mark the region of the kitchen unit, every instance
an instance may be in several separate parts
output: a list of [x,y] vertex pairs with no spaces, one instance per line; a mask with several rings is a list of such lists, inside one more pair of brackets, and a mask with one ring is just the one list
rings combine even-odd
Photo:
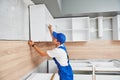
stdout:
[[[104,17],[102,16],[94,18],[84,17],[67,18],[61,18],[55,19],[56,30],[59,32],[61,32],[65,33],[68,39],[67,41],[82,41],[97,40],[97,39],[102,40],[119,40],[119,32],[120,32],[119,28],[119,24],[120,20],[119,21],[120,16],[118,14],[117,16],[111,17]],[[62,25],[62,29],[61,27]]]
[[108,40],[113,40],[113,23],[112,25],[113,21],[113,17],[105,17],[99,16],[101,17],[91,18],[90,23],[90,30],[91,40],[99,39]]
[[[51,37],[48,30],[48,25],[50,24],[54,24],[54,21],[52,20],[54,20],[52,16],[44,4],[40,4],[42,5],[31,5],[30,8],[30,26],[31,30],[30,28],[31,32],[30,30],[31,34],[31,39],[34,41],[51,41]],[[49,35],[46,35],[47,34]]]
[[[119,29],[119,25],[118,23],[120,22],[119,18],[120,16],[118,15],[110,17],[106,17],[100,16],[94,18],[86,17],[80,17],[64,18],[59,18],[53,19],[52,15],[50,13],[46,7],[46,6],[42,4],[43,5],[34,5],[30,6],[30,11],[31,29],[31,39],[35,41],[51,41],[51,37],[48,30],[47,26],[51,23],[53,26],[53,30],[64,33],[66,35],[67,39],[68,42],[73,41],[73,42],[77,41],[81,41],[98,40],[119,40],[119,34],[120,30]],[[43,34],[41,35],[36,35],[38,34]],[[48,34],[49,35],[44,35],[44,34]],[[44,11],[44,15],[43,13]],[[42,37],[39,37],[40,36]]]
[[[18,40],[28,40],[29,36],[30,36],[33,41],[51,41],[51,37],[48,30],[47,26],[50,24],[52,24],[54,29],[52,30],[55,30],[59,32],[63,32],[66,36],[67,37],[67,41],[73,41],[73,42],[77,41],[81,41],[98,40],[119,40],[120,35],[120,28],[119,30],[120,24],[119,26],[120,20],[120,15],[113,16],[109,17],[100,16],[92,18],[88,16],[84,17],[78,17],[60,18],[55,18],[55,20],[47,8],[44,4],[40,4],[36,5],[31,5],[29,6],[30,12],[28,14],[30,15],[29,20],[30,18],[30,31],[27,30],[29,30],[29,26],[27,29],[28,24],[26,20],[27,20],[27,13],[24,14],[24,10],[21,15],[26,16],[25,17],[24,23],[23,21],[18,23],[14,18],[15,17],[12,17],[9,19],[13,21],[7,25],[12,25],[12,24],[14,25],[12,29],[9,29],[9,27],[5,27],[10,30],[9,31],[5,31],[5,28],[1,29],[1,39]],[[1,23],[3,27],[6,24],[3,21]],[[4,13],[1,12],[1,16],[5,16]],[[20,24],[19,28],[14,28],[19,24]],[[21,32],[20,32],[23,28],[24,30]],[[19,17],[21,20],[24,19]],[[10,34],[11,36],[11,37],[7,35]],[[25,26],[26,27],[21,27],[21,26]]]
[[[105,60],[70,60],[70,63],[72,67],[74,74],[74,80],[80,80],[78,79],[87,80],[101,80],[105,79],[110,80],[119,80],[120,78],[120,60],[107,60],[103,59]],[[48,60],[48,69],[49,73],[32,73],[32,75],[28,78],[26,79],[28,80],[32,80],[43,79],[50,80],[54,72],[55,73],[57,74],[54,75],[54,79],[52,80],[59,80],[59,77],[57,73],[56,73],[57,69],[55,63],[54,64],[53,60]],[[114,62],[119,62],[117,63]]]
[[[67,16],[66,18],[62,17],[57,18],[53,18],[53,14],[52,16],[47,8],[51,8],[43,4],[31,5],[27,4],[27,5],[22,1],[26,1],[24,0],[1,0],[0,3],[0,25],[1,23],[0,32],[0,80],[49,80],[53,74],[56,70],[56,67],[52,60],[46,57],[43,57],[37,53],[34,49],[34,48],[28,46],[28,41],[30,37],[35,43],[38,46],[43,50],[48,50],[54,48],[53,44],[51,43],[51,39],[47,26],[50,24],[52,24],[55,31],[61,32],[65,33],[67,37],[67,41],[65,44],[69,53],[70,60],[74,73],[75,80],[81,80],[79,79],[86,80],[105,80],[103,79],[110,80],[120,80],[120,43],[119,38],[120,40],[120,14],[116,14],[113,16],[109,16],[107,17],[103,15],[99,15],[94,17],[87,16],[85,15],[84,17],[80,16]],[[54,79],[58,80],[58,75],[56,72]],[[51,1],[49,4],[53,1],[52,0],[45,0],[45,2],[47,1]],[[55,11],[56,6],[52,9]],[[28,14],[28,9],[31,12],[29,13]],[[44,0],[40,0],[38,1],[42,1]],[[68,1],[72,1],[74,0],[70,0]],[[113,0],[111,1],[115,1],[117,0]],[[27,1],[29,2],[29,0],[26,0]],[[65,0],[60,0],[63,1]],[[101,1],[103,0],[98,0]],[[111,9],[114,7],[110,8]]]
[[[107,71],[105,72],[109,71],[107,72],[113,71],[114,73],[114,71],[118,72],[116,71],[120,72],[120,65],[119,67],[120,61],[118,60],[113,61],[115,60],[111,61],[112,60],[70,60],[70,63],[73,69],[73,71],[92,71],[92,67],[94,64],[95,68],[95,72],[104,71],[102,72]],[[48,72],[51,73],[55,73],[57,71],[57,67],[54,62],[53,60],[48,60]],[[119,63],[116,63],[117,62]]]
[[58,32],[62,32],[66,35],[67,39],[67,41],[88,41],[90,36],[89,35],[90,33],[89,29],[90,25],[89,19],[91,18],[88,17],[79,17],[75,18],[59,18],[61,19],[57,18],[59,19],[55,19],[55,24],[57,33]]

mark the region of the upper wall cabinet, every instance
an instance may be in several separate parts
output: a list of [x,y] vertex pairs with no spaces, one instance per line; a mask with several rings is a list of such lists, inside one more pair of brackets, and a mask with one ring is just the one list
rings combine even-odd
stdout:
[[120,15],[116,15],[118,16],[113,17],[113,36],[114,34],[113,39],[116,40],[120,40]]
[[66,36],[66,41],[71,41],[72,39],[72,19],[70,18],[61,18],[59,19],[55,19],[55,23],[56,29],[54,29],[58,32],[64,33]]
[[67,41],[81,41],[94,40],[98,39],[99,40],[120,40],[120,15],[118,15],[114,17],[105,17],[101,16],[93,18],[86,17],[82,17],[68,18],[63,18],[55,19],[56,30],[59,32],[63,32],[67,37]]
[[98,39],[102,40],[100,39],[105,40],[113,40],[113,28],[112,21],[112,17],[105,17],[99,16],[101,17],[91,18],[90,21],[90,40]]
[[90,30],[89,32],[90,22],[89,17],[83,17],[79,18],[80,17],[76,18],[72,18],[72,27],[73,25],[72,29],[73,41],[86,41],[90,39]]
[[28,6],[27,8],[23,2],[23,0],[0,0],[0,40],[28,40],[29,36],[27,35],[29,34],[28,29],[28,25],[27,20],[28,22],[28,16],[27,12],[28,10]]
[[41,5],[34,5],[30,6],[30,23],[31,27],[30,25],[31,29],[31,39],[34,41],[51,41],[51,37],[48,29],[48,25],[50,24],[54,24],[52,15],[50,14],[48,10],[44,4],[39,4]]
[[61,32],[65,34],[67,38],[67,41],[85,41],[89,40],[90,35],[89,37],[90,33],[89,35],[89,27],[90,25],[89,20],[90,22],[89,17],[78,17],[76,18],[63,18],[55,19],[55,23],[56,29],[57,32]]

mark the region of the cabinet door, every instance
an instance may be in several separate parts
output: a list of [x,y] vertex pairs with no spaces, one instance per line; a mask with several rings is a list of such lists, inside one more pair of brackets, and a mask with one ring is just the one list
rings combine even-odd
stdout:
[[118,16],[113,17],[113,39],[116,40],[120,40],[120,15],[116,15]]
[[46,36],[46,41],[52,41],[52,40],[48,27],[48,26],[50,23],[53,27],[54,29],[54,19],[50,12],[49,11],[45,5],[45,24]]
[[44,41],[45,39],[45,14],[44,7],[41,5],[32,5],[34,6],[30,6],[30,23],[31,27],[30,25],[31,29],[31,39],[34,41]]
[[51,41],[52,40],[49,32],[48,27],[49,24],[53,24],[53,18],[51,14],[49,12],[45,5],[41,4],[42,5],[36,5],[30,6],[30,23],[31,27],[30,25],[31,29],[31,39],[34,41]]

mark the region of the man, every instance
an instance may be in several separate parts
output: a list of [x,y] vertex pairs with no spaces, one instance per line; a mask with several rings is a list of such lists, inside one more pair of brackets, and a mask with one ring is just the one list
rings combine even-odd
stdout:
[[51,50],[47,50],[46,52],[43,51],[35,45],[33,41],[30,41],[28,42],[30,46],[34,47],[35,50],[42,56],[47,56],[53,58],[53,60],[54,60],[56,64],[58,69],[58,73],[60,78],[60,80],[73,80],[73,74],[72,69],[69,63],[69,59],[66,48],[64,44],[66,40],[66,38],[64,34],[62,33],[57,33],[54,31],[52,31],[52,25],[50,25],[48,26],[52,39],[52,41],[55,46],[55,48]]

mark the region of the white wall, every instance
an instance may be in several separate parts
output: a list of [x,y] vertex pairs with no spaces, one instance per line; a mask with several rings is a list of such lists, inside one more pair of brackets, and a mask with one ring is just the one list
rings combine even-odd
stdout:
[[15,40],[27,40],[29,37],[29,33],[28,18],[28,10],[27,5],[22,1],[24,0],[0,0],[0,39]]

